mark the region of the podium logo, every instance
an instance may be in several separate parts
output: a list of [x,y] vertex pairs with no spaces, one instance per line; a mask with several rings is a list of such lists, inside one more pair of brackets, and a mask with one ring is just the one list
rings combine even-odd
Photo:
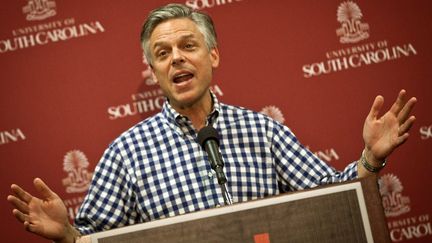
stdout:
[[88,171],[89,162],[86,156],[82,151],[77,150],[73,150],[66,153],[64,157],[63,165],[63,169],[69,176],[61,181],[66,188],[66,193],[78,193],[86,191],[88,189],[90,182],[93,173],[89,172]]
[[27,5],[23,7],[23,13],[26,14],[26,18],[28,21],[41,20],[51,17],[56,15],[56,9],[55,11],[56,4],[54,1],[50,0],[28,0],[28,1]]
[[270,243],[270,237],[268,233],[260,233],[262,234],[258,234],[254,235],[254,243]]
[[403,187],[401,181],[395,175],[391,174],[386,174],[381,176],[379,180],[380,193],[381,193],[384,209],[386,217],[395,217],[401,215],[410,211],[410,199],[407,197],[402,195]]
[[283,124],[285,120],[283,114],[279,108],[275,106],[271,105],[272,106],[267,106],[263,108],[260,112],[261,113],[268,116],[273,119]]
[[349,43],[356,43],[369,37],[369,25],[360,21],[363,16],[361,11],[358,5],[351,1],[345,1],[347,2],[342,2],[339,6],[337,10],[337,21],[340,22],[341,26],[340,28],[336,30],[336,35],[340,37],[339,41],[344,44]]

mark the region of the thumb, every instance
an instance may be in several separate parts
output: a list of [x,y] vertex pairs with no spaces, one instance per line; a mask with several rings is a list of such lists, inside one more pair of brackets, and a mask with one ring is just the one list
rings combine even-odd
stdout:
[[376,97],[373,103],[368,116],[371,119],[377,119],[380,111],[382,107],[384,102],[384,98],[380,95]]
[[33,182],[35,187],[40,194],[43,198],[44,199],[52,200],[58,197],[56,193],[55,193],[39,178],[35,178]]

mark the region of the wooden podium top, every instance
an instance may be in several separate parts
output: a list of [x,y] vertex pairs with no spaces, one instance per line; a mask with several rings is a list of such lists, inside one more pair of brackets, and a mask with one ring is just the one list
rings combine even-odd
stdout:
[[242,203],[187,214],[136,225],[115,229],[82,237],[77,243],[100,243],[123,242],[133,243],[144,242],[250,242],[258,243],[285,242],[391,242],[389,236],[377,183],[376,176],[362,179],[320,187]]

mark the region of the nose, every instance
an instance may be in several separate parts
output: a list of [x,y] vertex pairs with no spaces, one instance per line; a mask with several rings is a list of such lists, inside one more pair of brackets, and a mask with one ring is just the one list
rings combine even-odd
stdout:
[[176,48],[175,47],[172,51],[172,65],[177,65],[185,62],[185,59],[182,52],[180,52],[182,51]]

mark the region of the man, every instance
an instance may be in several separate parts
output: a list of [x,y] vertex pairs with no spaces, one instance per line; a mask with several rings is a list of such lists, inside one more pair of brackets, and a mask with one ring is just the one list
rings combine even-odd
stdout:
[[228,189],[235,203],[329,183],[342,181],[377,173],[385,164],[385,158],[408,138],[408,132],[415,119],[410,113],[416,101],[415,97],[408,100],[403,89],[390,110],[382,116],[377,117],[384,101],[380,95],[376,98],[366,119],[363,132],[365,146],[360,160],[349,164],[344,171],[338,172],[320,160],[300,144],[292,132],[286,127],[261,114],[241,108],[220,103],[209,89],[213,71],[219,66],[219,54],[216,42],[216,34],[210,17],[178,4],[171,4],[152,11],[144,25],[141,37],[145,54],[152,70],[153,79],[158,82],[167,99],[162,111],[131,128],[114,141],[105,152],[95,171],[91,186],[76,218],[75,228],[68,222],[66,209],[60,198],[39,179],[33,181],[42,199],[34,197],[16,185],[11,186],[14,195],[7,198],[16,208],[13,213],[25,226],[26,230],[58,242],[72,242],[80,235],[210,208],[223,204],[223,199],[204,152],[196,140],[197,132],[206,125],[213,126],[221,134],[220,147],[225,163],[225,170],[228,180]]

